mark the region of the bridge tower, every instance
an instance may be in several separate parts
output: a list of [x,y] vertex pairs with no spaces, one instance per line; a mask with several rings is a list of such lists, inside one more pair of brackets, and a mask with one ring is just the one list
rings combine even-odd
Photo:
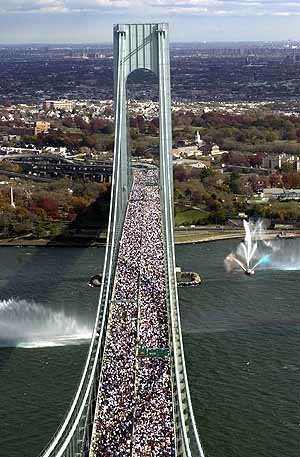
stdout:
[[[146,69],[152,71],[159,79],[160,113],[160,147],[161,171],[163,171],[163,164],[171,170],[172,162],[171,98],[170,91],[170,69],[168,24],[123,24],[114,26],[114,69],[115,79],[114,86],[115,108],[115,168],[120,180],[120,186],[118,190],[119,198],[119,207],[120,215],[126,206],[131,180],[130,156],[128,148],[127,110],[126,85],[128,76],[134,71],[140,69]],[[162,184],[163,189],[166,176],[161,172]]]
[[101,290],[94,329],[89,351],[77,392],[64,421],[40,457],[89,457],[100,376],[100,369],[102,361],[109,313],[110,302],[112,295],[118,249],[125,212],[131,187],[131,169],[128,144],[126,85],[128,76],[135,70],[146,69],[157,75],[159,82],[160,120],[160,179],[162,218],[165,246],[165,259],[170,336],[170,346],[172,350],[172,374],[173,406],[176,436],[176,457],[205,457],[199,438],[192,407],[185,364],[177,290],[175,267],[173,200],[172,138],[171,119],[169,36],[168,24],[161,24],[123,24],[114,26],[114,43],[115,81],[114,85],[115,99],[115,139],[110,214]]

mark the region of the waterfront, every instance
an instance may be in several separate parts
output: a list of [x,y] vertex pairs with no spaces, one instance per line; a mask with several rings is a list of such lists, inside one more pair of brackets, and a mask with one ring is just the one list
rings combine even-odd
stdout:
[[[300,339],[300,315],[298,303],[299,287],[298,272],[276,271],[260,271],[253,279],[241,274],[229,274],[224,272],[223,259],[239,241],[220,242],[177,247],[178,264],[185,270],[198,270],[204,279],[201,288],[180,289],[185,347],[194,407],[204,447],[209,457],[249,457],[255,455],[262,457],[298,457],[300,416],[298,387],[300,368],[298,350]],[[33,303],[39,308],[35,315],[37,328],[39,310],[50,309],[52,322],[60,322],[64,318],[71,339],[58,347],[56,335],[49,339],[45,333],[36,345],[22,337],[22,331],[15,340],[15,348],[0,348],[0,396],[1,432],[0,457],[36,457],[58,426],[70,402],[80,375],[88,347],[82,340],[86,337],[87,329],[91,329],[100,290],[87,287],[88,278],[98,272],[103,260],[104,249],[58,248],[1,248],[0,303],[15,297],[16,311]],[[26,315],[22,312],[19,320],[26,323]],[[299,243],[296,239],[288,243]]]

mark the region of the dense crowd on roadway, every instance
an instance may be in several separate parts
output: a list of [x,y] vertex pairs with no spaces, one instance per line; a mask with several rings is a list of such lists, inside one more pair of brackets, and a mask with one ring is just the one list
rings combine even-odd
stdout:
[[168,357],[139,356],[138,348],[156,349],[169,347],[168,312],[166,298],[166,285],[159,187],[158,183],[158,172],[154,170],[136,172],[127,208],[120,245],[106,341],[95,418],[92,445],[92,455],[107,457],[126,457],[175,456],[175,448],[170,361]]

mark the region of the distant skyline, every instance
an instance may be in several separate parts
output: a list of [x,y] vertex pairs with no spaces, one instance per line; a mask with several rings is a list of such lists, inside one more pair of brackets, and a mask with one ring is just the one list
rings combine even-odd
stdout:
[[176,42],[221,41],[265,41],[300,40],[300,1],[295,0],[234,0],[102,0],[0,0],[0,44],[45,43],[76,43],[87,42],[107,43],[112,41],[112,27],[114,23],[141,22],[169,22],[171,30],[171,41]]

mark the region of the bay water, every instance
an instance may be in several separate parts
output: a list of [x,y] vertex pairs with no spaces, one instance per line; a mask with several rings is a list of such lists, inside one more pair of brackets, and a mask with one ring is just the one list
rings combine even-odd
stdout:
[[[202,287],[179,289],[185,351],[194,409],[202,443],[208,457],[298,457],[300,445],[300,356],[300,311],[299,300],[300,284],[298,271],[261,270],[253,278],[240,273],[226,273],[223,262],[227,254],[237,246],[237,240],[177,247],[177,264],[184,269],[199,272],[203,279]],[[100,290],[88,287],[87,282],[91,276],[101,271],[104,258],[104,248],[7,248],[1,247],[0,255],[0,457],[37,457],[61,422],[76,391],[86,357]]]

